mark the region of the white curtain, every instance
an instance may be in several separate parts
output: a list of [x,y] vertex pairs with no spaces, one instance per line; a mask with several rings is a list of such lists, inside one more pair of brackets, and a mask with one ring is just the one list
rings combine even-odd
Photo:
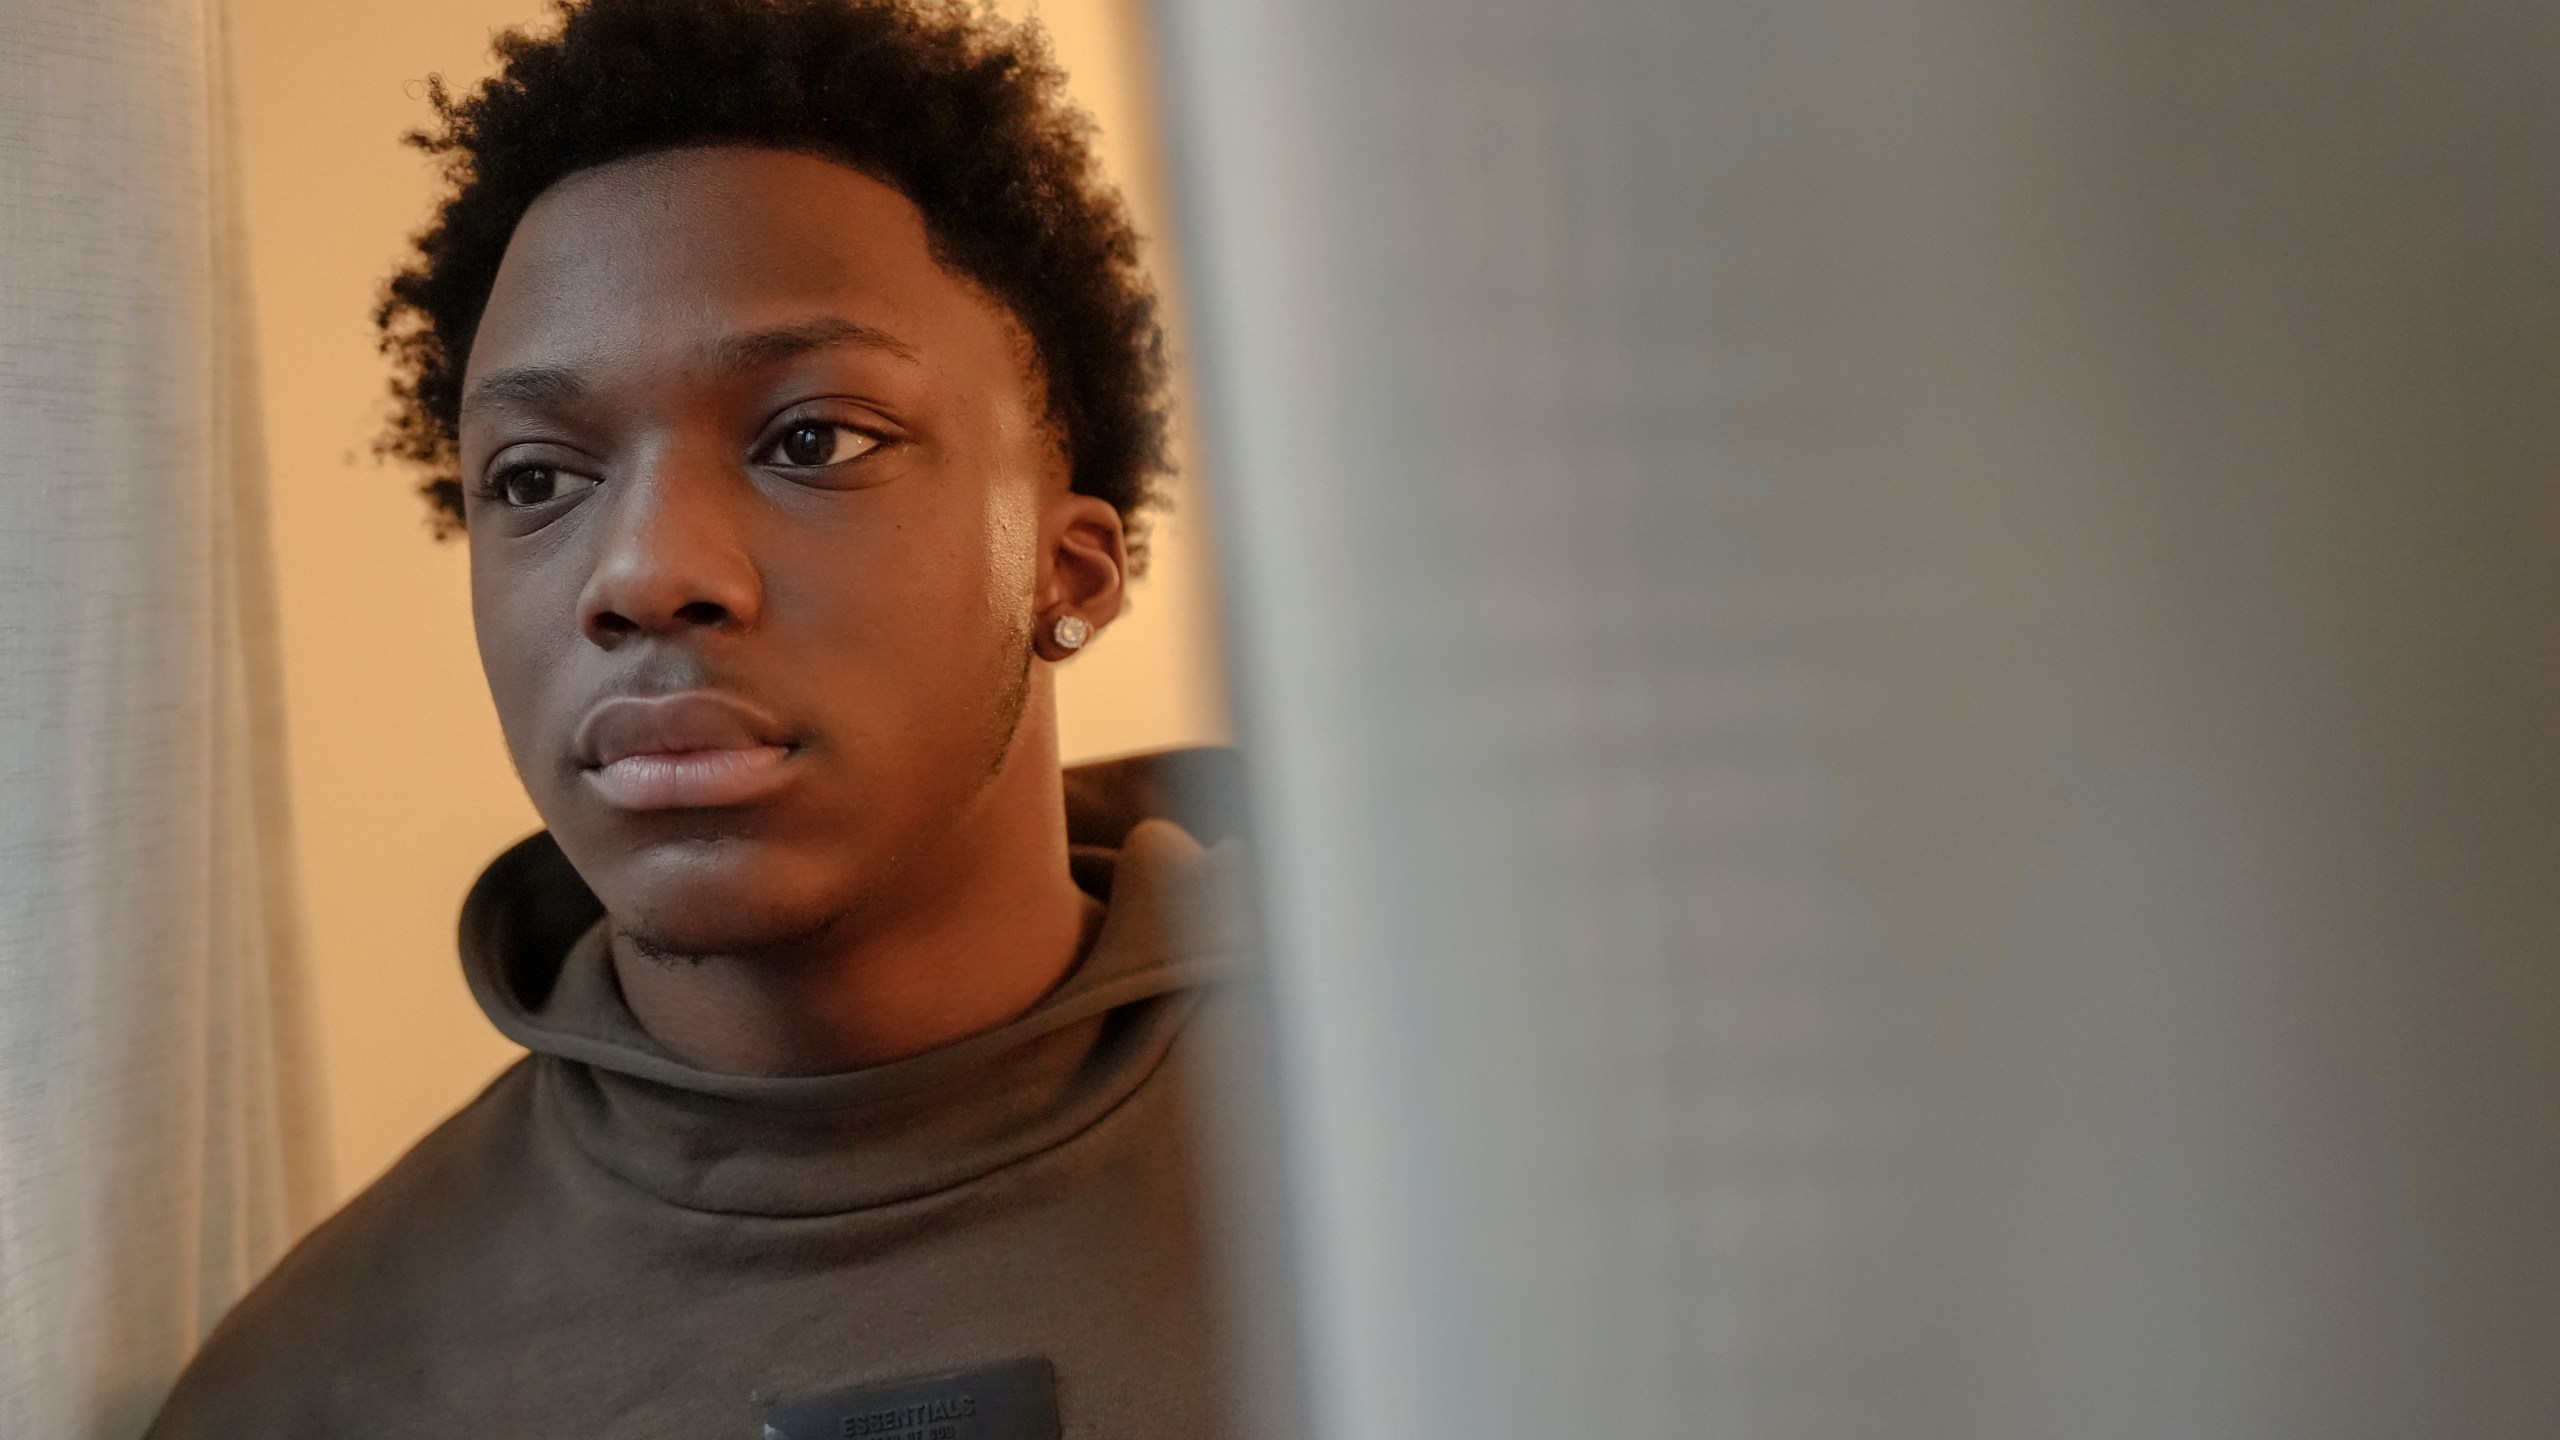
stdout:
[[314,1214],[323,1186],[286,838],[271,580],[219,10],[202,0],[0,0],[0,1436],[119,1437],[137,1433],[202,1333]]

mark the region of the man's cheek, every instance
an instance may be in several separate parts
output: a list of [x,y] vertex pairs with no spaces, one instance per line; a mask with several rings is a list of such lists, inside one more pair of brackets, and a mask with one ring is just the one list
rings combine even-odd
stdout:
[[546,802],[571,776],[569,733],[575,718],[567,713],[566,697],[557,694],[557,685],[566,667],[533,654],[502,646],[493,654],[484,646],[484,665],[503,738],[520,779],[538,804]]

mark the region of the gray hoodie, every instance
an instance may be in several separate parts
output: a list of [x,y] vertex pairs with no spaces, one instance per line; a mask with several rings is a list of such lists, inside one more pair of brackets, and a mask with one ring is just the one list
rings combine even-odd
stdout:
[[215,1330],[149,1433],[158,1440],[457,1437],[659,1440],[823,1435],[925,1440],[1201,1440],[1228,1434],[1194,1123],[1204,985],[1233,961],[1232,846],[1209,805],[1165,818],[1226,755],[1191,751],[1070,771],[1070,824],[1078,882],[1108,908],[1092,950],[1059,989],[1008,1026],[911,1059],[837,1075],[756,1079],[700,1072],[651,1042],[623,1004],[607,960],[598,904],[545,835],[521,843],[489,868],[464,908],[462,954],[474,992],[496,1026],[531,1052],[296,1248]]

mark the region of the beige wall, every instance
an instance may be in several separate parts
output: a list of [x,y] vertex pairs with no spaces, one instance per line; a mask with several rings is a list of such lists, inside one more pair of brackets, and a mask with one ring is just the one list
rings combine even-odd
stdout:
[[[383,411],[384,367],[373,351],[368,316],[376,290],[431,205],[431,170],[397,138],[424,119],[423,76],[468,83],[485,73],[488,33],[542,12],[532,0],[234,0],[251,238],[273,483],[298,851],[318,997],[337,1187],[351,1195],[515,1055],[470,1003],[453,957],[454,914],[467,885],[491,854],[538,824],[504,756],[469,634],[463,548],[431,541],[405,474],[374,462],[368,448]],[[1130,615],[1061,677],[1064,743],[1070,758],[1224,737],[1202,515],[1189,493],[1178,493]],[[1083,101],[1100,122],[1106,163],[1129,190],[1149,231],[1162,213],[1136,10],[1127,0],[1054,0],[1040,8]]]

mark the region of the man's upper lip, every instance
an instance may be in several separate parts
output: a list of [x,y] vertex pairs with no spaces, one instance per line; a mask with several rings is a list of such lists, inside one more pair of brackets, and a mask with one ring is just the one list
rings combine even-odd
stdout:
[[582,765],[599,768],[636,755],[788,745],[791,739],[779,720],[745,700],[720,691],[696,689],[667,695],[610,697],[596,705],[582,718],[574,738],[575,752]]

